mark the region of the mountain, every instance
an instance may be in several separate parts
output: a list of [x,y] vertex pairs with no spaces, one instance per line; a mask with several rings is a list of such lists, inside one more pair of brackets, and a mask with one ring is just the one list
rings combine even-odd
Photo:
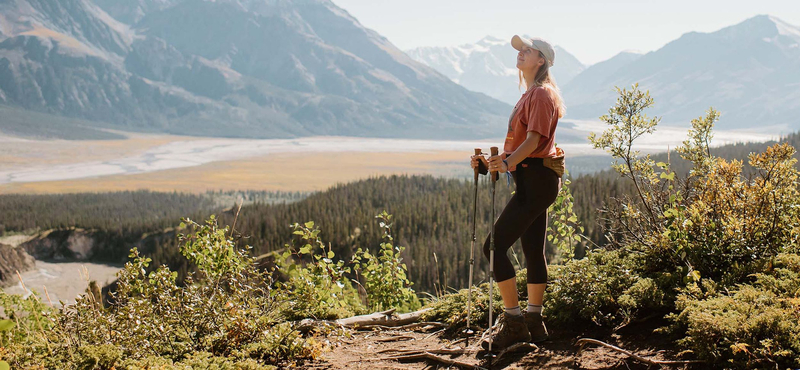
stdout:
[[471,92],[423,64],[414,61],[379,34],[362,26],[357,20],[328,0],[98,0],[96,4],[88,0],[0,0],[0,105],[94,121],[98,126],[130,130],[233,137],[290,137],[310,135],[336,135],[427,138],[482,138],[496,135],[496,122],[504,122],[511,107],[483,94]]
[[622,68],[639,59],[644,54],[630,51],[623,51],[609,59],[592,65],[587,68],[567,83],[562,85],[562,90],[579,90],[580,86],[593,85],[601,84],[607,79],[617,73],[621,72]]
[[628,87],[637,81],[642,89],[648,89],[655,100],[655,105],[647,114],[663,116],[663,123],[688,125],[691,119],[700,116],[711,106],[722,112],[719,126],[727,129],[772,126],[784,131],[800,130],[800,39],[800,29],[772,16],[761,15],[711,33],[690,32],[659,49],[641,56],[621,54],[604,63],[589,68],[563,88],[568,118],[595,119],[607,112],[608,107],[614,104],[616,97],[614,86]]
[[[515,105],[522,93],[518,88],[519,79],[516,64],[516,57],[517,51],[510,46],[510,39],[501,39],[491,36],[487,36],[476,43],[450,47],[421,47],[405,51],[409,56],[435,69],[454,81],[471,90],[478,91],[510,104]],[[552,70],[558,85],[566,84],[586,67],[572,55],[559,46],[554,46],[556,53],[556,62]]]

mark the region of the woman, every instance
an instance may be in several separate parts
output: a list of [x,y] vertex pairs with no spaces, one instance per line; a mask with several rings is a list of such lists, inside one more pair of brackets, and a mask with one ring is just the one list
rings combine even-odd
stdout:
[[[520,77],[520,86],[524,82],[527,89],[522,95],[510,117],[503,153],[487,159],[481,155],[471,156],[471,166],[476,169],[480,162],[491,171],[503,173],[510,171],[516,184],[516,191],[495,222],[495,258],[494,273],[505,309],[498,319],[497,327],[492,338],[482,342],[483,347],[488,349],[488,340],[493,340],[492,348],[500,350],[520,341],[540,342],[548,338],[548,334],[541,315],[543,297],[547,280],[547,264],[544,252],[547,222],[547,209],[555,200],[562,185],[562,174],[544,166],[543,161],[560,155],[564,152],[554,146],[555,132],[559,118],[563,116],[565,109],[559,90],[550,72],[555,60],[555,51],[547,41],[537,38],[527,39],[515,35],[510,42],[518,52],[517,61]],[[506,253],[513,243],[520,238],[527,263],[527,279],[528,305],[524,313],[519,307],[514,268]],[[489,257],[490,237],[486,237],[483,249],[485,256]]]

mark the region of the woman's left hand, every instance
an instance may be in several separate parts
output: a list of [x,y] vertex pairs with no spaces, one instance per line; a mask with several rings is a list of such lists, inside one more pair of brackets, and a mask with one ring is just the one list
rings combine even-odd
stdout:
[[496,172],[505,173],[508,169],[506,165],[503,161],[503,159],[501,155],[496,155],[498,156],[493,156],[489,157],[489,170],[492,172]]

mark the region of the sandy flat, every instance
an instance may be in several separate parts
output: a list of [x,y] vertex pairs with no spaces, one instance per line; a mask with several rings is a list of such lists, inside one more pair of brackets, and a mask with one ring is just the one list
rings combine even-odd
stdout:
[[176,141],[189,142],[198,138],[181,136],[126,133],[118,132],[128,137],[124,140],[31,140],[0,134],[0,172],[27,170],[33,167],[44,167],[106,160],[140,155],[150,149]]
[[281,154],[238,160],[213,162],[196,166],[127,175],[123,174],[81,179],[0,184],[0,193],[60,193],[114,191],[145,189],[156,191],[174,191],[200,193],[210,190],[259,190],[310,191],[323,190],[333,185],[381,175],[402,174],[429,174],[449,177],[469,173],[469,154],[462,151],[441,151],[428,153],[388,152],[369,153],[357,152],[290,154]]

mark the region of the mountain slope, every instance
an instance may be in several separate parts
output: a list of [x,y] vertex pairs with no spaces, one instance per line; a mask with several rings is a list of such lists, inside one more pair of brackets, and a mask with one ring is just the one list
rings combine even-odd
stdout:
[[328,0],[266,1],[224,0],[102,0],[97,3],[130,25],[120,23],[87,0],[67,0],[45,6],[37,0],[4,0],[0,2],[0,104],[111,123],[110,127],[198,135],[261,137],[288,137],[304,135],[343,135],[389,137],[476,138],[496,135],[496,122],[502,122],[510,107],[484,95],[466,90],[430,68],[411,59],[374,31],[364,28],[357,20]]
[[[516,67],[516,51],[510,46],[510,37],[507,41],[489,35],[473,44],[468,44],[452,47],[422,47],[408,50],[407,54],[413,58],[432,67],[454,81],[471,90],[481,92],[513,105],[517,102],[521,94],[518,88],[518,71]],[[556,63],[552,70],[557,81],[561,85],[568,82],[586,67],[572,55],[559,46],[555,46],[556,52]]]
[[627,87],[638,81],[642,89],[649,89],[657,104],[650,113],[663,116],[664,123],[688,124],[691,119],[701,115],[711,105],[722,112],[720,128],[745,128],[757,126],[776,126],[785,131],[800,130],[800,29],[771,16],[761,15],[712,33],[691,32],[655,51],[648,53],[601,78],[587,79],[580,75],[564,89],[569,118],[595,119],[606,112],[616,99],[613,86]]

